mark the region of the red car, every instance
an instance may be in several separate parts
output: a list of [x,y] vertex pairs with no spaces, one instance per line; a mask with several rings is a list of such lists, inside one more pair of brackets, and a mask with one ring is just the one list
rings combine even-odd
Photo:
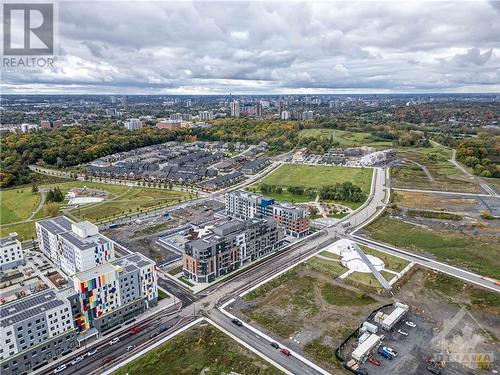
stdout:
[[282,353],[287,356],[290,356],[290,352],[289,350],[285,348],[282,348],[280,349],[281,353]]
[[137,327],[132,328],[130,332],[133,334],[135,334],[141,331],[141,327],[137,326]]
[[370,356],[368,357],[368,361],[374,365],[379,366],[381,365],[380,361]]

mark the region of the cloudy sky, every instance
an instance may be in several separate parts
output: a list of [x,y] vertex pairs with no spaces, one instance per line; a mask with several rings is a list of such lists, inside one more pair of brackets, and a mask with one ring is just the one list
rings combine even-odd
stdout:
[[115,93],[119,94],[148,93],[183,93],[196,94],[241,93],[444,92],[500,92],[500,1],[410,2],[288,2],[284,1],[244,2],[184,2],[60,1],[59,6],[59,49],[57,61],[53,69],[2,69],[3,93]]

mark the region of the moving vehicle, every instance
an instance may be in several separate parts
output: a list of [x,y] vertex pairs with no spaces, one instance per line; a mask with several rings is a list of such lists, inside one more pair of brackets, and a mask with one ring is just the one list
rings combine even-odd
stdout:
[[159,333],[162,333],[168,330],[170,328],[166,326],[161,326],[159,329]]
[[235,318],[231,320],[232,323],[236,325],[241,327],[244,324],[241,321]]
[[399,329],[397,332],[401,335],[406,336],[408,336],[408,332],[407,332],[403,330]]
[[120,341],[120,338],[116,337],[114,338],[110,341],[109,342],[108,344],[111,345],[113,345]]
[[287,356],[290,356],[290,352],[289,350],[285,348],[282,348],[280,349],[281,353],[282,353]]
[[369,356],[368,359],[368,361],[374,365],[379,366],[381,365],[380,361],[371,356]]
[[399,353],[390,347],[385,347],[385,346],[381,349],[387,352],[393,356],[393,357],[397,357],[398,354]]
[[126,351],[128,352],[135,348],[135,345],[129,345],[128,347],[127,345]]
[[410,327],[415,328],[416,326],[416,324],[414,322],[410,321],[406,321],[405,324]]
[[97,349],[94,349],[90,350],[88,353],[87,351],[87,356],[89,356],[89,357],[97,353]]
[[132,328],[130,332],[133,334],[135,334],[141,331],[141,327],[137,326],[133,328]]
[[154,332],[150,334],[150,339],[151,339],[155,337],[159,334],[158,332]]
[[64,364],[60,366],[55,369],[54,369],[53,373],[56,374],[63,371],[68,367],[66,366],[68,365]]
[[118,224],[114,223],[110,224],[109,224],[108,228],[111,229],[117,228],[118,226]]
[[391,354],[384,350],[379,350],[378,354],[385,358],[392,361],[393,357]]
[[278,349],[280,348],[279,344],[275,342],[272,342],[271,345],[273,348]]
[[80,362],[84,359],[84,356],[79,356],[75,358],[74,358],[72,362],[71,360],[71,365],[75,365]]

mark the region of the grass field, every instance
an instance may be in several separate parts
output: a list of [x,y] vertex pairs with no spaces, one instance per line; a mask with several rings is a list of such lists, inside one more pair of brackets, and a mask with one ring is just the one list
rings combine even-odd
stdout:
[[333,137],[333,140],[338,142],[340,147],[346,148],[349,147],[370,146],[375,147],[392,147],[392,141],[383,140],[379,140],[373,137],[370,133],[364,132],[350,132],[341,130],[321,128],[319,129],[304,129],[299,133],[299,137],[312,137],[321,139]]
[[[452,150],[446,148],[436,146],[427,148],[399,149],[398,153],[400,157],[408,159],[416,163],[410,162],[403,166],[392,169],[393,186],[405,188],[420,188],[428,190],[458,191],[471,192],[480,192],[478,186],[473,182],[461,171],[454,166],[449,160],[452,156]],[[430,178],[421,166],[426,168],[431,177]]]
[[301,186],[307,188],[315,188],[332,185],[349,181],[358,186],[366,193],[368,194],[370,190],[373,170],[370,168],[356,168],[329,166],[316,166],[287,164],[282,166],[278,169],[264,178],[260,183],[285,187],[290,186]]
[[453,231],[427,229],[385,216],[383,216],[371,224],[365,229],[373,239],[398,247],[432,254],[439,260],[455,266],[462,267],[468,270],[482,275],[500,279],[500,260],[498,256],[498,237],[491,236],[479,236],[473,237],[466,234]]
[[72,213],[82,219],[93,221],[100,221],[104,219],[110,219],[119,215],[132,214],[149,210],[156,207],[173,205],[189,199],[189,194],[184,192],[143,188],[127,188],[126,192],[115,199],[84,208],[72,210]]
[[328,267],[323,261],[328,264],[336,264],[331,261],[312,258],[306,263],[302,263],[291,270],[268,282],[246,295],[240,311],[256,325],[288,342],[297,344],[299,340],[307,357],[333,374],[345,374],[340,364],[335,357],[335,351],[336,345],[358,326],[362,320],[379,302],[368,294],[350,287],[345,287],[334,282],[337,272]]
[[3,225],[20,221],[25,220],[31,215],[38,205],[41,198],[39,193],[32,193],[31,186],[25,186],[21,188],[11,189],[4,189],[0,190],[0,225]]
[[398,272],[402,271],[404,268],[408,266],[409,262],[407,260],[388,254],[378,251],[363,245],[359,245],[362,250],[367,254],[373,255],[384,261],[385,268],[393,271]]
[[207,324],[193,327],[186,331],[181,333],[162,345],[119,369],[113,374],[118,375],[139,375],[154,374],[158,375],[183,374],[203,374],[208,375],[236,373],[250,375],[267,375],[282,374],[282,372],[263,360],[255,354],[233,340],[211,325]]

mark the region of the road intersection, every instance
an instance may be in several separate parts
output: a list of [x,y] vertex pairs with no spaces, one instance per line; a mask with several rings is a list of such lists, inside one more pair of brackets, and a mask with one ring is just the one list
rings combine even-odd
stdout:
[[[293,244],[222,281],[206,289],[201,294],[194,294],[186,288],[182,287],[159,271],[159,286],[175,296],[178,304],[139,319],[133,324],[142,326],[140,334],[132,335],[126,328],[107,335],[105,339],[91,345],[99,351],[93,357],[87,357],[75,367],[69,367],[60,374],[98,374],[113,368],[140,351],[151,349],[155,343],[199,318],[207,319],[251,347],[265,359],[277,364],[291,374],[324,374],[328,373],[295,352],[289,358],[270,346],[270,340],[274,340],[261,333],[246,323],[240,327],[231,323],[229,308],[230,302],[250,290],[293,267],[307,258],[316,254],[332,243],[341,238],[348,238],[381,251],[401,257],[423,266],[449,274],[468,282],[500,292],[500,288],[495,281],[443,263],[358,236],[356,232],[380,215],[389,201],[390,183],[388,169],[374,168],[371,192],[366,203],[357,210],[331,226],[314,233],[298,244]],[[275,160],[273,164],[254,178],[236,187],[229,188],[196,200],[198,202],[208,199],[214,199],[228,191],[247,186],[276,168],[284,162]],[[50,364],[39,370],[40,373],[49,374],[61,363],[68,363],[74,358],[87,352],[89,348],[81,348],[70,355]],[[107,342],[115,337],[119,337],[120,341],[111,347]],[[151,335],[166,326],[170,327],[167,331],[159,335]]]

